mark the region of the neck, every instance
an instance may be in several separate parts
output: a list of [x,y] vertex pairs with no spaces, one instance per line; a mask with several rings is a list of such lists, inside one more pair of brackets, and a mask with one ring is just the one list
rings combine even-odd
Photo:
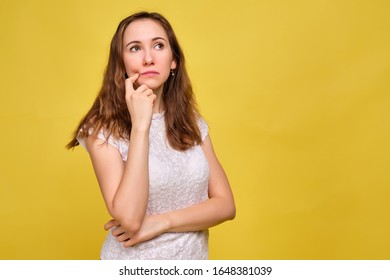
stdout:
[[154,91],[154,93],[156,96],[155,102],[153,108],[153,113],[161,113],[163,111],[162,96],[162,88]]

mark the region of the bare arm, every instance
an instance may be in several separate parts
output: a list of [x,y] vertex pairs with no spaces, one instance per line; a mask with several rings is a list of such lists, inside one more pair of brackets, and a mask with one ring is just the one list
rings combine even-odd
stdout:
[[135,75],[126,80],[126,100],[132,119],[132,127],[129,144],[128,157],[126,164],[122,161],[121,156],[115,148],[92,136],[88,137],[86,144],[108,211],[113,218],[120,222],[123,227],[132,235],[139,230],[143,221],[146,211],[148,199],[149,185],[148,167],[149,139],[149,131],[152,115],[153,104],[155,97],[152,91],[145,86],[141,86],[135,91],[133,87],[133,83],[139,75]]
[[117,149],[90,135],[86,142],[91,159],[107,209],[112,217],[117,220],[131,233],[138,231],[140,227],[146,211],[148,196],[148,163],[147,159],[148,149],[148,132],[132,131],[131,136],[128,154],[128,160],[125,165]]

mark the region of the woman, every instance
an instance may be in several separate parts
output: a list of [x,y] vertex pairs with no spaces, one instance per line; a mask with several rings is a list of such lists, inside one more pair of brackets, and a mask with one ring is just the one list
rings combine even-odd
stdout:
[[191,85],[185,66],[184,56],[169,22],[161,14],[140,12],[121,21],[112,40],[108,64],[105,73],[102,88],[91,109],[81,121],[68,148],[72,148],[81,143],[89,153],[107,209],[113,219],[105,225],[105,229],[110,231],[104,243],[101,254],[101,259],[208,259],[208,228],[235,217],[235,208],[233,196],[226,176],[214,153],[207,126],[197,110]]

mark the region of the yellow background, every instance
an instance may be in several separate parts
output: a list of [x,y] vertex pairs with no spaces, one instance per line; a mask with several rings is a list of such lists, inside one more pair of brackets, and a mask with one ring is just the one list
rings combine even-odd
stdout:
[[109,43],[119,21],[131,13],[145,9],[162,13],[171,21],[184,50],[201,111],[208,122],[216,151],[230,179],[237,205],[237,219],[211,229],[210,254],[211,259],[390,259],[390,175],[390,128],[390,2],[386,0],[360,1],[291,1],[287,0],[249,1],[140,1],[54,1],[2,0],[0,4],[0,102],[1,138],[0,155],[0,259],[98,259],[100,248],[106,234],[102,227],[108,217],[87,153],[81,147],[69,152],[64,147],[77,123],[90,107],[98,91],[107,59]]

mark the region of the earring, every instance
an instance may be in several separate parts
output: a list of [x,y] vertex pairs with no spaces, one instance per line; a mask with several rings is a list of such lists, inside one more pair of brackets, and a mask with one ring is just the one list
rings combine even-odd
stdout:
[[173,69],[171,69],[171,76],[175,76],[175,74]]

